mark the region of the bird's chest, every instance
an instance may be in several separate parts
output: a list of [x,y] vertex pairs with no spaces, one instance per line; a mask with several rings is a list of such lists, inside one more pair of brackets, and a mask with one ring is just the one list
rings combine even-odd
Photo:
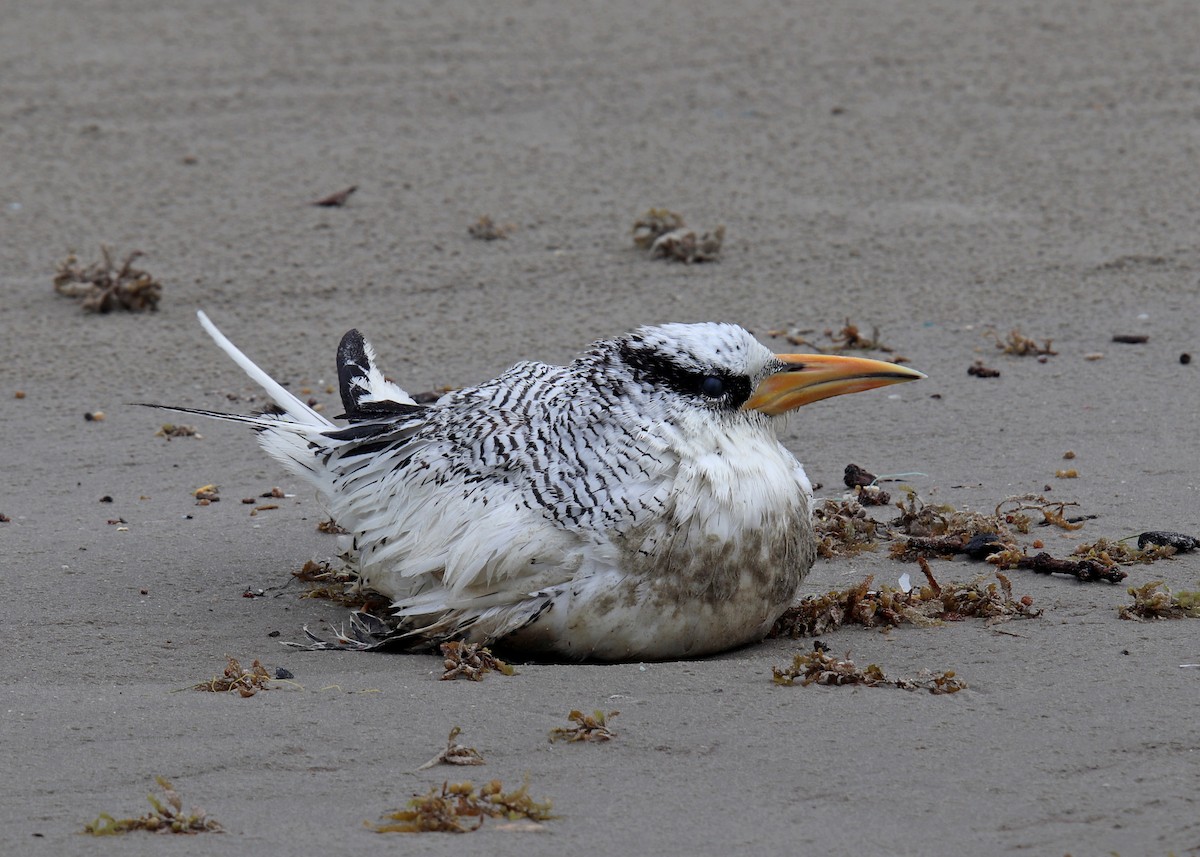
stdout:
[[815,557],[807,481],[797,462],[777,445],[731,454],[721,449],[683,461],[670,485],[660,515],[633,528],[621,538],[623,579],[621,589],[628,603],[641,602],[648,606],[646,621],[664,625],[664,636],[672,636],[666,626],[682,623],[691,627],[706,627],[711,636],[755,635],[760,624],[771,621],[788,606]]

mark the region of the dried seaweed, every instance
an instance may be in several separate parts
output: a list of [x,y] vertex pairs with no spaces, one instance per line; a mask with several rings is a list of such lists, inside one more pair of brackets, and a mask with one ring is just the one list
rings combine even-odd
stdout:
[[638,247],[649,251],[653,258],[664,258],[689,264],[714,261],[719,257],[725,234],[725,226],[719,226],[710,232],[700,233],[686,226],[684,219],[679,213],[663,208],[651,208],[635,222],[632,232],[634,244]]
[[206,484],[194,490],[192,493],[196,500],[198,505],[208,505],[212,502],[220,502],[219,487],[215,484]]
[[992,331],[992,335],[996,340],[996,347],[1006,354],[1017,356],[1053,356],[1059,353],[1052,349],[1052,340],[1046,339],[1040,347],[1037,342],[1031,338],[1023,335],[1019,330],[1015,328],[1008,333],[1006,338],[1002,340]]
[[824,331],[825,336],[829,338],[838,350],[875,350],[890,353],[894,350],[883,344],[880,339],[878,327],[873,327],[872,334],[868,337],[862,334],[861,329],[847,318],[842,328],[835,333],[830,328]]
[[680,228],[659,236],[651,246],[650,253],[653,258],[663,258],[688,264],[711,262],[719,258],[725,235],[725,227],[721,225],[710,232],[699,233],[695,230],[688,227]]
[[480,829],[486,817],[543,822],[554,818],[551,801],[536,802],[528,794],[529,781],[527,777],[522,786],[516,790],[504,792],[501,780],[493,780],[477,790],[470,781],[453,784],[444,781],[440,789],[435,786],[425,795],[416,795],[407,803],[407,808],[386,814],[384,823],[368,826],[377,833],[470,832]]
[[916,679],[902,678],[889,679],[877,665],[872,664],[860,669],[850,658],[849,653],[843,660],[830,655],[825,647],[818,641],[811,652],[795,654],[791,665],[786,667],[773,667],[773,680],[777,685],[790,686],[797,684],[804,686],[815,684],[830,686],[861,685],[869,687],[892,686],[907,690],[925,689],[934,694],[948,694],[957,692],[968,686],[956,677],[953,671],[931,673],[924,671]]
[[194,437],[198,439],[204,438],[199,433],[194,426],[184,425],[179,425],[168,423],[162,425],[156,433],[155,437],[164,437],[169,441],[174,438],[183,437]]
[[457,737],[463,732],[459,726],[454,726],[451,730],[448,737],[446,747],[430,760],[414,770],[424,770],[439,764],[445,764],[461,766],[485,765],[482,755],[474,748],[457,743]]
[[223,832],[221,825],[214,819],[209,819],[203,809],[193,807],[189,814],[184,812],[182,801],[169,780],[159,775],[156,780],[163,793],[163,801],[151,793],[146,796],[154,810],[142,817],[118,819],[107,813],[101,813],[93,822],[85,824],[83,832],[95,836],[116,835],[138,830],[160,833],[191,834],[206,832]]
[[1115,584],[1122,582],[1128,574],[1114,564],[1104,562],[1099,559],[1088,559],[1072,560],[1056,558],[1045,552],[1041,552],[1031,557],[1026,554],[1021,549],[1013,548],[1000,551],[988,557],[987,561],[1003,569],[1020,568],[1042,574],[1063,574],[1076,577],[1080,582],[1093,582],[1102,581]]
[[316,527],[317,531],[325,534],[342,535],[349,534],[350,531],[341,526],[333,519],[319,521]]
[[634,244],[641,249],[649,250],[659,237],[686,226],[683,217],[678,213],[665,208],[651,208],[636,221],[632,230]]
[[1163,581],[1152,581],[1140,587],[1130,587],[1127,591],[1133,598],[1134,602],[1132,606],[1123,606],[1119,608],[1119,618],[1136,621],[1166,619],[1200,618],[1200,591],[1183,591],[1173,594]]
[[813,511],[813,522],[818,541],[817,548],[819,555],[825,558],[856,555],[864,550],[875,550],[878,546],[878,539],[884,529],[881,524],[868,516],[862,504],[856,499],[845,499],[839,500],[825,499]]
[[1044,496],[1028,494],[1008,498],[998,504],[991,515],[954,509],[951,505],[928,505],[910,490],[905,499],[895,503],[901,514],[890,523],[892,527],[911,538],[892,545],[891,554],[895,559],[911,560],[924,556],[966,553],[980,560],[1003,549],[1018,549],[1012,529],[1026,535],[1034,524],[1027,511],[1040,512],[1043,520],[1037,525],[1053,525],[1068,530],[1079,530],[1086,518],[1065,518],[1065,508],[1079,505],[1073,502],[1047,500]]
[[292,576],[308,585],[300,597],[323,599],[382,618],[386,616],[391,601],[361,586],[358,575],[349,567],[336,568],[328,562],[308,560],[301,569],[292,572]]
[[893,628],[905,623],[923,627],[970,618],[983,618],[990,624],[1018,618],[1031,618],[1040,615],[1029,595],[1014,601],[1010,579],[998,571],[993,582],[982,575],[969,582],[939,583],[928,564],[922,557],[919,561],[927,584],[904,591],[886,585],[873,590],[874,576],[869,576],[855,586],[807,598],[785,611],[775,623],[769,636],[792,638],[815,636],[840,628],[843,624],[857,624],[866,627]]
[[501,224],[494,222],[490,216],[484,215],[468,228],[468,232],[471,237],[479,240],[490,241],[507,239],[509,235],[517,229],[517,225],[513,223],[507,223]]
[[1124,541],[1111,541],[1105,538],[1100,538],[1094,543],[1085,543],[1077,546],[1072,555],[1087,559],[1097,560],[1105,564],[1130,565],[1140,563],[1146,564],[1173,556],[1177,551],[1175,546],[1167,544],[1158,544],[1150,542],[1142,543],[1139,539],[1139,547],[1133,548]]
[[590,714],[586,714],[578,710],[572,710],[568,715],[568,720],[576,724],[569,727],[556,727],[549,732],[549,739],[551,743],[561,739],[570,742],[599,741],[607,741],[612,739],[616,733],[612,732],[606,721],[619,715],[619,711],[611,711],[606,714],[600,710],[595,710]]
[[195,685],[190,689],[207,692],[236,692],[243,698],[251,697],[260,690],[269,689],[269,682],[272,677],[258,659],[254,660],[250,668],[243,667],[237,659],[227,655],[228,663],[221,675]]
[[1002,513],[999,506],[994,514],[989,515],[957,509],[948,504],[927,504],[915,491],[907,490],[904,498],[895,504],[900,513],[889,525],[900,533],[910,536],[960,536],[969,539],[984,533],[993,533],[1006,542],[1013,540],[1008,527],[1015,527],[1020,533],[1028,532],[1031,520],[1018,509],[1010,513]]
[[990,378],[999,377],[1001,374],[1000,370],[985,365],[982,360],[975,360],[973,364],[967,370],[968,375],[981,378]]
[[494,670],[506,676],[516,675],[516,671],[513,667],[495,656],[488,648],[476,643],[456,642],[441,643],[440,649],[444,659],[444,673],[440,680],[456,680],[460,675],[474,681],[480,681],[487,672]]
[[134,261],[145,254],[140,251],[131,252],[118,267],[115,263],[108,247],[101,245],[101,261],[83,267],[74,252],[59,263],[54,278],[54,289],[60,295],[78,299],[83,310],[104,314],[119,309],[136,312],[157,310],[163,286],[148,273],[133,266]]

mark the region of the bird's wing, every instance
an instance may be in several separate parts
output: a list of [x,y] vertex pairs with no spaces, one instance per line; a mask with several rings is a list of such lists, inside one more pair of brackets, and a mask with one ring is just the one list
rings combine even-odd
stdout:
[[572,561],[586,542],[580,535],[555,524],[528,495],[527,482],[519,471],[481,462],[473,440],[446,430],[435,409],[403,416],[362,422],[324,435],[332,444],[327,464],[332,479],[327,497],[332,516],[353,533],[364,584],[395,599],[400,609],[413,614],[508,604],[527,598],[531,593],[568,581],[582,560]]

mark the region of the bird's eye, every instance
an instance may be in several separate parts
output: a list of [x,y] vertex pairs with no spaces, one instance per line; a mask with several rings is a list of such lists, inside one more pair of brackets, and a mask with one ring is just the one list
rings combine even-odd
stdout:
[[717,376],[710,375],[704,377],[700,384],[700,392],[705,396],[711,398],[719,398],[725,394],[725,383],[723,379]]

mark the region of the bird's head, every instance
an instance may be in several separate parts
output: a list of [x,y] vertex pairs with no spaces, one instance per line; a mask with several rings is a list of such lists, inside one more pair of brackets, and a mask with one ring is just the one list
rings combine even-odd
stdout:
[[698,324],[668,324],[644,327],[613,342],[617,365],[623,367],[644,396],[665,402],[669,408],[702,409],[716,413],[777,416],[822,399],[922,378],[926,375],[903,366],[866,358],[817,354],[774,354],[740,326],[730,324],[702,323]]

